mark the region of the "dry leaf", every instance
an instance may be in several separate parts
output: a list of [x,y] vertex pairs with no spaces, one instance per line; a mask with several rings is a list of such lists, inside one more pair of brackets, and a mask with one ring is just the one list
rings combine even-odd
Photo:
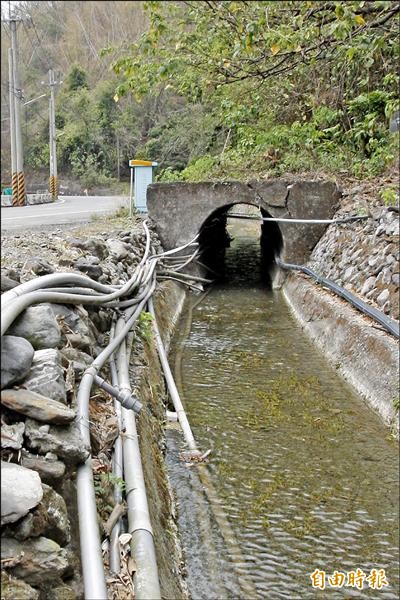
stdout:
[[119,542],[121,546],[125,546],[125,545],[129,544],[132,538],[132,535],[128,533],[126,533],[119,536]]

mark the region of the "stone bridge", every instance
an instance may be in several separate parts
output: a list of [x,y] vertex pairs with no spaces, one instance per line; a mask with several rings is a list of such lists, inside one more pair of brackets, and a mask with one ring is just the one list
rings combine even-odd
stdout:
[[[286,181],[282,178],[246,183],[239,182],[163,183],[150,184],[147,191],[147,203],[149,216],[154,220],[157,231],[164,248],[168,250],[187,243],[198,234],[211,229],[210,224],[220,222],[219,232],[225,227],[227,211],[236,204],[246,204],[258,207],[262,216],[304,219],[331,219],[337,209],[340,193],[335,183],[327,181]],[[265,222],[262,227],[261,245],[270,246],[269,252],[280,255],[286,262],[305,263],[326,228],[326,224],[281,223]]]

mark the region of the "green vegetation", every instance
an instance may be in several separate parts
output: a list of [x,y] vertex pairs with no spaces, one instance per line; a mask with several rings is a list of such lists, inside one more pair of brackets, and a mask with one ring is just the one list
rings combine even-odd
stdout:
[[142,311],[139,316],[138,323],[138,334],[143,341],[150,342],[153,337],[152,322],[153,318],[151,314],[145,311]]
[[[185,99],[188,105],[196,108],[198,125],[199,105],[206,109],[209,146],[199,157],[188,155],[188,164],[183,170],[179,164],[166,166],[160,177],[167,181],[277,175],[290,171],[320,170],[333,173],[341,172],[363,177],[379,175],[394,160],[398,143],[397,136],[389,133],[388,119],[399,107],[397,94],[399,80],[395,67],[398,54],[397,17],[400,8],[393,2],[278,2],[191,1],[183,3],[171,2],[147,2],[145,6],[150,21],[147,30],[126,56],[116,61],[113,69],[125,78],[120,87],[120,94],[132,90],[138,100],[163,89],[171,90]],[[178,126],[170,123],[172,131]]]
[[[315,172],[364,178],[380,175],[397,160],[399,134],[389,133],[389,120],[398,108],[398,25],[399,5],[393,1],[257,1],[115,2],[111,11],[104,2],[70,0],[66,2],[21,2],[19,10],[33,18],[36,33],[27,27],[20,27],[21,78],[27,99],[44,92],[40,81],[47,78],[47,67],[52,66],[63,80],[56,97],[56,121],[59,169],[61,176],[79,180],[84,187],[109,186],[119,177],[128,180],[128,159],[134,157],[156,160],[159,164],[157,177],[164,181],[268,177],[291,172]],[[47,102],[40,100],[25,107],[24,123],[25,161],[29,170],[46,172],[49,160]],[[9,165],[9,141],[6,128],[2,131],[2,156],[4,165]],[[7,43],[2,45],[2,86],[7,87]],[[387,204],[394,203],[393,193],[383,190],[382,197]]]

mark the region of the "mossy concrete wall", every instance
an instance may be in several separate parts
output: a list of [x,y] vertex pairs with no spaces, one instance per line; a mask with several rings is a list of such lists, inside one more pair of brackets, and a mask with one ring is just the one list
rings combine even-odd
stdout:
[[[162,596],[165,599],[182,599],[189,597],[181,574],[182,558],[178,539],[172,491],[169,484],[164,457],[166,449],[165,438],[165,420],[167,396],[163,376],[154,341],[150,340],[144,343],[144,366],[138,368],[139,375],[136,379],[138,387],[139,396],[145,407],[138,418],[138,433],[151,520],[153,529]],[[165,282],[155,296],[154,304],[162,337],[167,345],[183,304],[185,293],[179,285],[172,282]]]
[[398,412],[395,407],[395,401],[398,397],[399,365],[397,340],[369,318],[364,316],[346,302],[320,287],[303,275],[290,274],[284,284],[283,291],[288,302],[305,331],[342,375],[361,395],[380,416],[388,426],[398,431]]

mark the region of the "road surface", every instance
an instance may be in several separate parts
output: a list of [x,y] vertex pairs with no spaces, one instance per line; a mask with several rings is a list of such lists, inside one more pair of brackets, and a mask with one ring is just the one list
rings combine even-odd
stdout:
[[37,228],[69,223],[81,223],[90,221],[93,215],[109,214],[114,213],[120,206],[129,207],[129,198],[125,196],[63,196],[54,203],[43,204],[20,207],[1,207],[1,226],[3,230],[22,229]]

